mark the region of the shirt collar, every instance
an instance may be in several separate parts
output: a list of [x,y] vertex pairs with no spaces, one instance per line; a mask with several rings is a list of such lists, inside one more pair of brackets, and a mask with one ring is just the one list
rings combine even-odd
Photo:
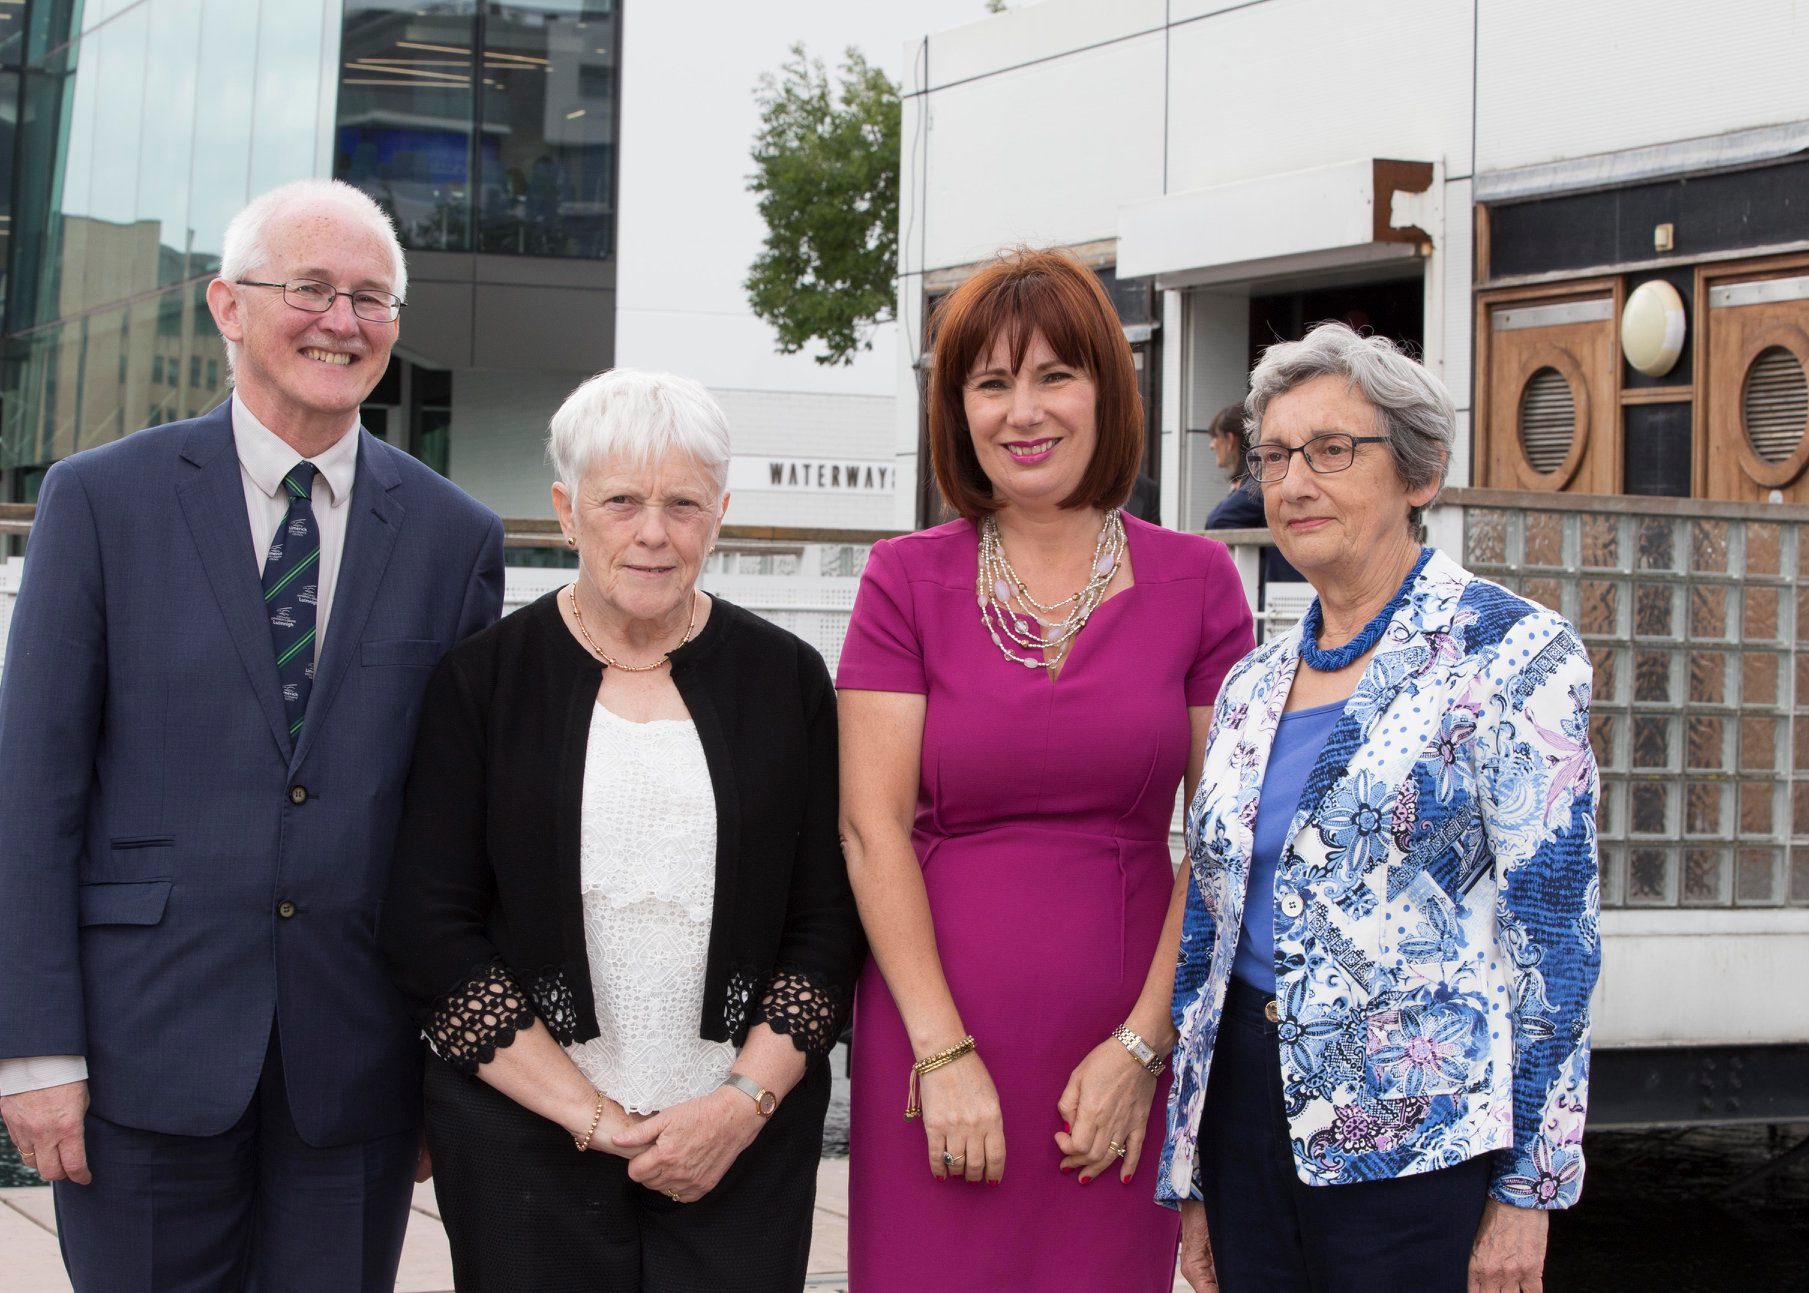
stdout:
[[[230,400],[235,450],[241,467],[259,489],[275,499],[281,490],[283,476],[299,461],[296,451],[262,423],[235,392]],[[338,507],[350,497],[356,469],[359,423],[355,418],[347,430],[330,448],[308,460],[316,467],[328,486],[331,506]]]

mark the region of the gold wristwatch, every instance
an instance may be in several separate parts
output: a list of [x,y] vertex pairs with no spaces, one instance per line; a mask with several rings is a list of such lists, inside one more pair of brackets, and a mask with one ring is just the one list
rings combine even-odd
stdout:
[[744,1093],[754,1101],[757,1111],[762,1118],[770,1118],[776,1110],[778,1100],[774,1093],[762,1087],[755,1081],[747,1076],[732,1072],[723,1079],[722,1086],[731,1087]]
[[1121,1025],[1113,1030],[1112,1036],[1123,1045],[1140,1066],[1153,1075],[1159,1075],[1165,1067],[1165,1060],[1157,1056],[1154,1051],[1141,1036],[1125,1025]]

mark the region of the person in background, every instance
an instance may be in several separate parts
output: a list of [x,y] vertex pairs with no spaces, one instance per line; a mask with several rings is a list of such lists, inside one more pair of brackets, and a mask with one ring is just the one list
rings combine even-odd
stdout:
[[1582,1184],[1591,997],[1600,963],[1595,807],[1599,781],[1589,739],[1591,660],[1568,622],[1422,546],[1422,514],[1438,493],[1450,460],[1456,416],[1439,380],[1388,342],[1333,322],[1266,351],[1251,378],[1248,462],[1278,544],[1318,594],[1300,625],[1249,654],[1226,677],[1186,829],[1191,872],[1173,1001],[1178,1040],[1158,1198],[1182,1208],[1182,1270],[1196,1290],[1535,1290],[1540,1287],[1548,1211],[1576,1203]]
[[[1203,528],[1207,530],[1264,528],[1267,524],[1261,495],[1248,475],[1245,462],[1245,410],[1242,403],[1227,406],[1215,414],[1209,426],[1208,439],[1217,465],[1230,481],[1230,490],[1212,509]],[[1279,545],[1268,547],[1264,553],[1264,573],[1270,582],[1301,582],[1302,576],[1288,561]]]
[[202,417],[147,429],[56,463],[43,482],[0,688],[0,1075],[0,1110],[23,1159],[54,1185],[61,1246],[75,1290],[392,1289],[418,1167],[421,1047],[379,957],[372,931],[389,873],[416,715],[430,670],[449,646],[497,619],[503,594],[502,525],[494,515],[430,469],[360,428],[358,408],[386,370],[408,286],[403,254],[389,220],[366,196],[337,181],[306,180],[261,195],[231,221],[207,299],[234,376],[232,398]]
[[696,586],[728,505],[729,430],[719,405],[694,381],[618,369],[581,384],[552,418],[553,506],[579,561],[575,579],[449,653],[428,687],[381,939],[395,977],[432,1043],[424,1087],[437,1190],[459,1289],[507,1291],[726,1289],[778,1293],[803,1286],[830,1078],[825,1057],[839,1036],[863,946],[837,839],[836,702],[822,658],[796,637]]
[[1222,671],[1251,645],[1252,620],[1227,550],[1217,542],[1152,526],[1121,512],[1142,454],[1142,418],[1131,353],[1099,280],[1066,253],[1019,251],[987,265],[947,298],[936,323],[929,431],[936,479],[959,520],[875,545],[862,579],[840,663],[844,852],[874,956],[858,986],[853,1064],[849,1271],[853,1290],[1168,1290],[1174,1275],[1175,1219],[1150,1203],[1146,1145],[1156,1143],[1181,899],[1167,840],[1178,784],[1192,786]]

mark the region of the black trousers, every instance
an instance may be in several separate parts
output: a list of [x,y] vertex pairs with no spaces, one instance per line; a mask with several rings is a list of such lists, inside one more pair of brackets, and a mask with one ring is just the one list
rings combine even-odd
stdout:
[[1308,1186],[1296,1175],[1283,1105],[1277,1028],[1262,1015],[1268,996],[1233,979],[1216,1043],[1199,1133],[1202,1188],[1217,1271],[1224,1293],[1369,1293],[1460,1293],[1465,1288],[1469,1257],[1492,1175],[1491,1155],[1483,1155],[1453,1167],[1395,1179],[1330,1186]]
[[806,1276],[822,1130],[830,1091],[828,1063],[817,1060],[714,1190],[694,1203],[680,1204],[629,1179],[627,1161],[609,1153],[577,1153],[563,1128],[524,1109],[486,1084],[429,1056],[424,1087],[436,1192],[452,1253],[455,1287],[462,1293],[719,1293],[796,1293]]
[[419,1134],[414,1128],[378,1140],[324,1148],[305,1143],[293,1123],[275,1026],[263,1070],[248,1108],[233,1127],[217,1136],[178,1136],[126,1127],[88,1113],[84,1131],[94,1183],[84,1186],[62,1181],[54,1183],[60,1245],[76,1293],[359,1293],[386,1293],[394,1287],[412,1195]]

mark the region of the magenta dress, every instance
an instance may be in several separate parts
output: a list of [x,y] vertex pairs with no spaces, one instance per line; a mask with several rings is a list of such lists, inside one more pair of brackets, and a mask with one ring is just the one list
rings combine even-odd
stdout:
[[853,1046],[849,1261],[851,1293],[1100,1290],[1167,1293],[1173,1277],[1178,1215],[1153,1203],[1168,1080],[1164,1075],[1151,1109],[1142,1161],[1129,1185],[1112,1172],[1084,1187],[1059,1171],[1057,1102],[1076,1064],[1126,1018],[1146,979],[1173,882],[1167,830],[1189,750],[1188,707],[1212,704],[1225,671],[1252,647],[1251,618],[1229,553],[1220,543],[1155,527],[1124,517],[1134,584],[1097,608],[1056,678],[1005,659],[981,623],[976,603],[977,529],[965,520],[877,544],[867,564],[840,661],[838,688],[925,694],[927,703],[913,844],[922,865],[941,961],[957,1005],[1000,1094],[1007,1145],[1007,1171],[999,1189],[931,1177],[921,1123],[902,1119],[912,1053],[884,977],[870,960],[857,987]]

